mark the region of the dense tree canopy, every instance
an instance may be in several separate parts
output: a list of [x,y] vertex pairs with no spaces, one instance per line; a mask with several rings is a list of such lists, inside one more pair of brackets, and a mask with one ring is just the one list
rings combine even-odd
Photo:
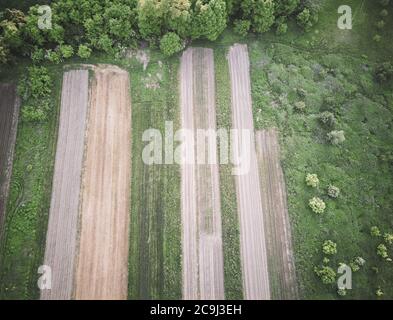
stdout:
[[287,27],[285,21],[290,16],[294,16],[307,29],[313,17],[310,13],[316,12],[313,7],[308,8],[307,1],[303,0],[143,0],[79,0],[77,6],[74,0],[53,0],[50,5],[52,12],[51,29],[39,29],[38,22],[42,15],[37,4],[33,6],[25,13],[14,9],[0,12],[0,64],[10,60],[12,55],[20,55],[29,56],[36,62],[46,59],[54,62],[58,62],[77,54],[87,57],[92,50],[98,50],[110,53],[122,48],[136,46],[139,40],[146,40],[153,45],[159,45],[165,34],[170,34],[170,38],[166,37],[163,44],[171,44],[179,38],[178,44],[188,39],[200,39],[216,40],[227,26],[233,27],[238,34],[245,36],[249,32],[263,33],[267,31],[275,24],[278,31],[283,34]]

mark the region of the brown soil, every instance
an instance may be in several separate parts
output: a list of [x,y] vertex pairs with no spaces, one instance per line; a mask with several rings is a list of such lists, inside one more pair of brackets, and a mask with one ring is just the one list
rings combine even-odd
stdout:
[[80,245],[76,272],[75,299],[126,299],[128,282],[128,255],[130,198],[131,158],[131,107],[129,81],[128,73],[116,67],[103,66],[96,69],[91,95],[85,164],[82,187]]
[[[193,164],[182,164],[182,222],[183,228],[182,233],[183,261],[183,299],[224,299],[224,279],[222,241],[220,198],[218,164],[196,164],[196,157]],[[185,145],[185,154],[197,154],[195,129],[216,129],[215,98],[214,58],[212,49],[191,48],[184,52],[181,62],[181,115],[183,128],[194,130],[195,134],[194,139],[195,143]]]
[[267,240],[268,255],[270,275],[272,297],[279,300],[286,299],[294,299],[298,298],[294,260],[293,256],[291,232],[287,204],[287,197],[284,177],[280,162],[280,151],[276,129],[257,131],[256,140],[261,181],[262,198],[263,210],[265,218],[265,225]]
[[[248,173],[236,176],[236,183],[238,210],[240,225],[240,245],[243,279],[244,299],[254,300],[270,299],[270,290],[266,246],[266,242],[263,210],[262,206],[259,173],[255,148],[254,129],[252,109],[249,63],[248,50],[246,45],[235,45],[230,48],[228,57],[229,61],[232,95],[232,109],[233,125],[234,129],[243,129],[250,130],[251,138],[249,159],[250,169]],[[239,142],[234,144],[233,150],[234,154],[240,154],[239,147],[241,141],[239,136]]]

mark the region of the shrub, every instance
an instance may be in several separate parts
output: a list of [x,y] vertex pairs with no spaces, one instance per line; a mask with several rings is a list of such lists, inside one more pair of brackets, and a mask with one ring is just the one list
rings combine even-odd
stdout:
[[390,244],[388,245],[392,245],[393,243],[393,234],[387,233],[384,234],[384,239],[385,243]]
[[338,187],[331,185],[329,185],[328,188],[328,196],[332,198],[338,198],[340,194],[340,189]]
[[309,202],[309,205],[313,212],[317,214],[321,214],[324,213],[325,209],[326,209],[326,205],[323,200],[317,197],[313,197]]
[[184,47],[183,43],[181,39],[177,34],[173,32],[169,32],[163,36],[160,42],[160,49],[163,53],[165,55],[168,57],[171,56],[176,53],[181,51]]
[[61,55],[64,59],[67,59],[72,57],[74,53],[73,47],[69,45],[61,45],[59,48]]
[[379,244],[377,248],[377,255],[378,255],[384,259],[388,259],[389,258],[387,248],[384,244]]
[[355,272],[359,271],[362,266],[364,266],[365,262],[365,260],[361,257],[357,257],[349,264],[353,272]]
[[60,52],[52,50],[47,50],[46,55],[46,59],[51,62],[57,64],[61,63],[62,62],[62,58]]
[[335,282],[336,274],[334,270],[330,267],[326,266],[324,266],[319,269],[316,267],[315,266],[314,271],[317,275],[322,281],[322,283],[327,284],[332,284]]
[[306,109],[306,105],[304,101],[300,101],[296,102],[294,106],[295,106],[296,111],[301,112],[302,112]]
[[87,46],[82,44],[80,45],[79,46],[77,55],[81,58],[83,59],[87,59],[91,56],[92,50]]
[[359,266],[364,266],[366,262],[366,260],[364,258],[360,257],[356,257],[354,260],[355,263]]
[[350,262],[349,265],[352,271],[355,272],[359,271],[360,269],[360,268],[356,263],[352,262]]
[[388,11],[386,9],[382,9],[384,10],[381,10],[380,15],[382,17],[387,17],[388,15]]
[[40,108],[36,106],[32,106],[24,105],[21,111],[22,116],[22,120],[29,122],[38,122],[43,121],[47,118],[46,111],[48,111],[43,108]]
[[323,263],[324,265],[328,265],[330,263],[330,259],[326,257],[323,258]]
[[235,20],[234,25],[234,32],[242,37],[246,37],[251,27],[251,22],[248,20]]
[[385,294],[384,293],[380,287],[378,287],[378,289],[376,291],[376,295],[377,297],[381,297]]
[[300,12],[297,16],[297,22],[305,31],[309,31],[316,22],[318,22],[318,17],[317,13],[312,10],[308,8],[305,8],[304,10]]
[[380,237],[381,235],[381,233],[378,227],[376,226],[372,226],[370,230],[370,232],[371,236],[376,237]]
[[30,95],[34,98],[38,99],[43,98],[51,94],[52,80],[49,74],[47,69],[44,67],[30,67],[28,70],[28,86],[30,90]]
[[288,27],[288,25],[286,23],[282,22],[277,25],[276,32],[277,35],[282,35],[286,33],[287,33]]
[[334,127],[334,126],[336,123],[336,119],[333,113],[328,111],[325,111],[319,115],[319,119],[321,123],[329,127]]
[[343,143],[346,139],[345,138],[344,131],[340,130],[340,131],[335,130],[330,132],[327,135],[328,141],[333,145],[339,145]]
[[381,30],[385,27],[385,23],[386,24],[384,20],[381,20],[376,23],[376,27],[380,30]]
[[378,43],[382,40],[382,38],[379,34],[375,34],[377,35],[374,35],[373,40],[374,41]]
[[329,255],[333,255],[337,253],[337,244],[330,240],[325,240],[322,246],[322,250],[324,254]]
[[37,63],[42,62],[45,58],[45,50],[37,47],[36,46],[34,50],[31,54],[31,58],[34,63]]
[[47,69],[43,67],[37,67],[36,66],[28,68],[28,76],[20,81],[18,88],[18,91],[21,96],[24,103],[21,112],[22,120],[30,122],[36,122],[45,120],[50,110],[50,95],[52,91],[51,89],[53,84]]
[[338,289],[337,294],[340,296],[346,296],[347,292],[346,289]]
[[315,188],[319,186],[319,179],[317,175],[315,174],[307,174],[306,178],[306,182],[307,186],[311,186],[311,187]]
[[377,81],[381,83],[389,81],[393,76],[393,64],[389,62],[385,62],[378,65],[375,70],[375,74]]

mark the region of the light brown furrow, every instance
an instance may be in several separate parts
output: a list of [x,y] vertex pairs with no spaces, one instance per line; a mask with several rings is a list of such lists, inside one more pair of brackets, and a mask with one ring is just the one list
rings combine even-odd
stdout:
[[[239,130],[249,130],[250,136],[250,151],[248,155],[249,165],[249,171],[245,173],[236,176],[236,185],[238,204],[238,210],[240,225],[240,243],[243,279],[244,298],[249,300],[270,299],[270,288],[267,261],[266,242],[259,176],[259,171],[256,157],[252,108],[248,51],[246,45],[235,45],[230,48],[228,56],[230,72],[232,95],[232,108],[233,128]],[[233,147],[234,154],[240,154],[241,140],[242,131],[239,131]]]
[[[190,48],[184,52],[181,61],[181,88],[180,99],[182,114],[182,128],[193,130],[194,136],[188,144],[183,145],[183,153],[193,158],[193,164],[182,164],[182,219],[183,229],[182,233],[183,259],[183,299],[224,299],[223,259],[221,227],[221,216],[219,187],[218,164],[207,164],[208,157],[204,157],[203,162],[199,163],[197,137],[197,129],[216,129],[214,61],[212,49],[196,48]],[[217,159],[217,148],[216,143],[212,148]]]
[[269,265],[275,272],[274,276],[275,282],[274,299],[296,299],[298,296],[295,270],[293,257],[291,233],[286,198],[285,182],[284,177],[280,163],[280,153],[277,133],[275,129],[257,131],[256,140],[263,193],[263,199],[264,211],[266,218],[266,231],[271,237],[268,246]]
[[76,272],[75,299],[126,299],[128,283],[128,240],[130,197],[131,125],[131,106],[128,73],[116,67],[110,66],[101,66],[95,69],[95,77],[91,91],[89,126],[83,182],[81,214],[80,245]]

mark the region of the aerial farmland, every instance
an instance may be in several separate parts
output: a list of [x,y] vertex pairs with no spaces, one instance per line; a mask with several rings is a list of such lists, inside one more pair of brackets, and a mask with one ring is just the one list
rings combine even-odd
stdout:
[[39,2],[7,0],[0,8],[0,300],[389,300],[393,299],[393,1],[323,0],[194,0],[82,1],[58,0]]

